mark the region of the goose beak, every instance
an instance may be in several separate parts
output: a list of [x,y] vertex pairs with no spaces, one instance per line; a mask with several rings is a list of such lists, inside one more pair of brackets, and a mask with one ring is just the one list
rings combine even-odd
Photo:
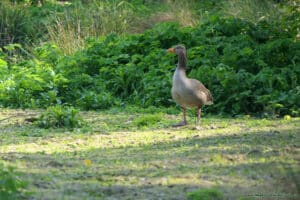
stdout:
[[175,49],[174,48],[170,48],[166,51],[170,53],[175,53]]

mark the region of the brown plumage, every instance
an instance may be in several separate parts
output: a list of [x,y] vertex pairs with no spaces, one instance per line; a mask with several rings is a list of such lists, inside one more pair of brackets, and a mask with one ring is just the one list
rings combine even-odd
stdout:
[[186,116],[186,109],[190,107],[197,107],[197,124],[201,123],[200,122],[201,114],[201,110],[202,106],[207,105],[213,104],[213,99],[211,94],[209,90],[199,81],[195,79],[191,79],[186,76],[186,65],[187,63],[186,50],[184,46],[179,45],[175,47],[168,49],[168,52],[178,54],[178,65],[173,76],[172,88],[171,93],[174,100],[182,107],[183,111],[183,122],[179,123],[173,126],[182,126],[187,125]]

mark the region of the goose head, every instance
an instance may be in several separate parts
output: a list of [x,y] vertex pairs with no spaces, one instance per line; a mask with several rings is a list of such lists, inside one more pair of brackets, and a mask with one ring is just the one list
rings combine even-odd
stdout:
[[178,45],[173,48],[169,48],[167,51],[167,52],[176,54],[178,57],[178,69],[182,69],[185,70],[187,62],[186,49],[183,45]]
[[186,55],[186,48],[182,45],[178,45],[173,48],[169,48],[167,51],[167,52],[172,53],[174,53],[178,55],[182,54]]

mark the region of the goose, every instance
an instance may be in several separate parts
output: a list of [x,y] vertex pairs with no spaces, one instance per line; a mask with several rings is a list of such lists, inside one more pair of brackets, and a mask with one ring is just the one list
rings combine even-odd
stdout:
[[175,101],[182,108],[183,114],[183,121],[177,124],[174,124],[173,127],[183,126],[187,125],[186,114],[186,108],[197,108],[197,120],[196,125],[200,125],[201,110],[204,105],[209,105],[213,104],[213,98],[209,90],[199,81],[195,79],[188,78],[186,74],[187,57],[186,48],[182,45],[178,45],[173,48],[170,48],[166,51],[170,53],[175,53],[178,57],[178,64],[174,73],[173,77],[171,93],[172,97]]

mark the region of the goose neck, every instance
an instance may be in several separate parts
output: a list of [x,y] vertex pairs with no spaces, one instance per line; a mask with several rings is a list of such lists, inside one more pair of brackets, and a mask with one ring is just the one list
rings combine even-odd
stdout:
[[178,54],[178,68],[181,69],[185,70],[186,68],[187,61],[186,54],[183,52],[182,52]]

